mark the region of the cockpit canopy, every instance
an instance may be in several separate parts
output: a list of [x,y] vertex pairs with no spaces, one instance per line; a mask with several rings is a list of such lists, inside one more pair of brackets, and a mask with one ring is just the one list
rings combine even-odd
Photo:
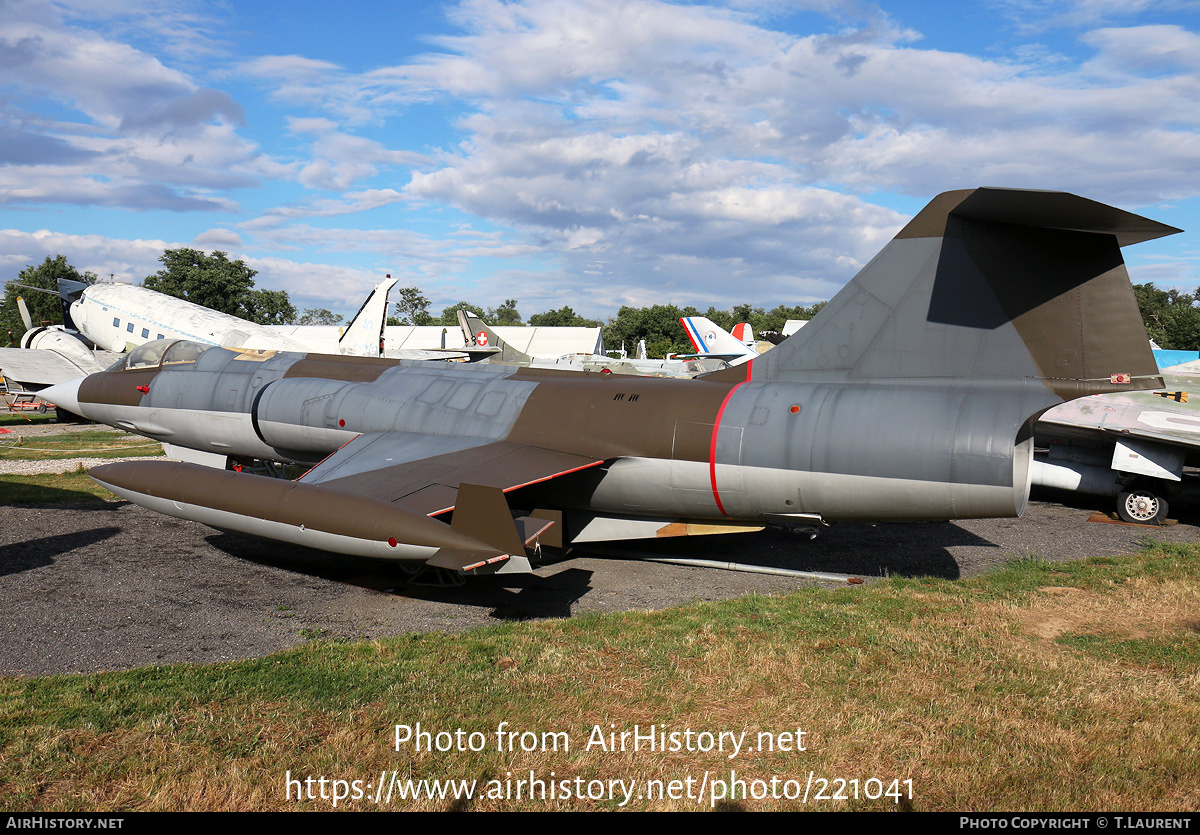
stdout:
[[194,364],[202,353],[214,346],[186,340],[155,340],[142,344],[106,370],[111,372],[141,370],[156,368],[169,365]]

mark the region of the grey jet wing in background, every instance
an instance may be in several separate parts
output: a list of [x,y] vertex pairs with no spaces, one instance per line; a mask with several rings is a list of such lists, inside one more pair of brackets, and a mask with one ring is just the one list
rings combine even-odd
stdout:
[[337,552],[426,564],[465,573],[527,570],[546,549],[583,542],[854,521],[908,521],[1021,515],[1029,493],[1036,417],[1062,403],[1090,395],[1162,388],[1119,248],[1179,230],[1069,193],[982,188],[939,194],[802,330],[751,362],[689,380],[609,375],[483,364],[443,364],[212,348],[180,342],[131,354],[124,366],[46,392],[89,418],[235,460],[266,459],[316,465],[296,482],[171,462],[126,462],[94,468],[91,476],[124,498],[160,512],[229,530]]
[[1124,521],[1147,524],[1160,523],[1167,515],[1170,504],[1200,502],[1200,479],[1185,473],[1185,466],[1200,467],[1200,363],[1190,363],[1163,370],[1165,390],[1108,394],[1078,399],[1046,411],[1034,429],[1038,448],[1032,477],[1037,486],[1116,498],[1116,511]]

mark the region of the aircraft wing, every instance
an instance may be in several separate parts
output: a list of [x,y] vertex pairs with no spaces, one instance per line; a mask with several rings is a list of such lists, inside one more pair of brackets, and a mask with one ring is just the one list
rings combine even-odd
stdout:
[[1130,421],[1116,420],[1103,425],[1078,423],[1065,420],[1044,420],[1039,423],[1038,434],[1068,438],[1103,435],[1113,440],[1133,438],[1180,446],[1200,452],[1200,416],[1191,418],[1157,411],[1151,417],[1155,425],[1147,427],[1142,421],[1135,419]]
[[1186,401],[1186,392],[1164,392],[1124,395],[1106,395],[1073,401],[1054,408],[1041,417],[1034,430],[1040,444],[1064,441],[1073,446],[1094,446],[1111,456],[1111,467],[1115,470],[1179,482],[1185,464],[1200,459],[1200,411]]
[[[1079,437],[1098,433],[1115,437],[1133,437],[1200,449],[1200,410],[1187,402],[1177,402],[1169,396],[1145,393],[1129,396],[1109,395],[1083,399],[1060,405],[1044,414],[1039,422],[1039,434],[1054,434]],[[1175,392],[1163,392],[1162,395],[1171,395]]]
[[455,508],[460,485],[465,482],[506,492],[601,464],[604,460],[510,442],[460,436],[434,436],[417,433],[383,432],[361,434],[301,477],[301,483],[367,495],[424,515],[435,516]]
[[86,374],[101,370],[102,366],[97,362],[95,367],[83,368],[55,351],[18,348],[0,348],[0,375],[21,385],[28,390],[35,391],[45,387],[77,378]]

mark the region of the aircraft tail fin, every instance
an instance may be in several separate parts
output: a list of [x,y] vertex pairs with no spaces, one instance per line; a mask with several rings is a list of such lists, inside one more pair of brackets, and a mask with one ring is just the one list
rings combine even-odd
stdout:
[[980,383],[1017,380],[1040,384],[1062,400],[1092,394],[1162,386],[1119,247],[1181,231],[1103,204],[1062,192],[982,188],[943,193],[930,202],[807,326],[753,362],[752,378],[806,381],[888,381],[953,378]]
[[743,322],[735,325],[732,331],[732,336],[748,348],[754,349],[755,341],[753,327],[748,323]]
[[71,304],[81,298],[85,290],[89,287],[87,283],[64,278],[57,278],[57,285],[62,313],[64,327],[73,330],[78,330],[71,315]]
[[505,342],[475,314],[465,309],[459,309],[457,315],[467,345],[465,349],[468,353],[482,349],[490,352],[492,361],[500,363],[531,363],[533,358]]
[[339,354],[359,356],[382,356],[384,351],[384,332],[390,291],[398,281],[389,276],[385,281],[377,285],[346,328],[339,339]]
[[[749,346],[741,338],[732,335],[704,316],[682,317],[680,321],[697,354],[703,355],[737,356],[754,354],[752,336]],[[735,327],[750,330],[749,324],[741,323]]]

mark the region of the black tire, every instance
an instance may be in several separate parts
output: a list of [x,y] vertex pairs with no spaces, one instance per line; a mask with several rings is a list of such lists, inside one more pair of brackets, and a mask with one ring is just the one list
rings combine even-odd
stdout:
[[1145,486],[1136,486],[1131,489],[1120,494],[1118,498],[1117,509],[1118,515],[1123,521],[1137,524],[1158,525],[1166,519],[1169,508],[1166,500],[1154,490]]

